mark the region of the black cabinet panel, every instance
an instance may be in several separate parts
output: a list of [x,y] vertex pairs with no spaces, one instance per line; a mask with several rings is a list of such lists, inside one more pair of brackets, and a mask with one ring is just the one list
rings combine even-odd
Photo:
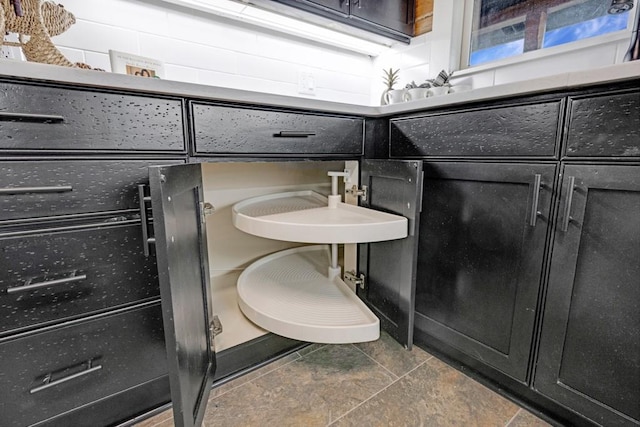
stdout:
[[5,335],[10,331],[52,322],[60,322],[71,317],[159,296],[157,273],[154,256],[144,257],[142,249],[140,223],[84,229],[74,229],[56,232],[49,230],[22,235],[0,238],[0,336]]
[[201,426],[210,390],[216,370],[216,355],[213,343],[217,326],[212,311],[212,292],[209,280],[208,258],[201,165],[190,164],[150,168],[150,183],[160,284],[171,391],[174,419],[177,427]]
[[558,225],[555,232],[552,261],[535,382],[535,388],[544,394],[573,409],[602,425],[632,425],[640,421],[640,166],[582,166],[565,166]]
[[359,245],[359,271],[365,275],[365,285],[357,289],[357,293],[380,319],[382,328],[407,348],[411,348],[413,341],[414,309],[417,249],[418,245],[418,226],[420,218],[420,203],[422,187],[422,165],[420,161],[363,160],[361,172],[361,184],[367,187],[367,198],[360,204],[365,207],[404,216],[409,222],[408,238]]
[[579,157],[602,156],[640,157],[640,90],[616,94],[605,94],[598,96],[571,98],[569,106],[568,129],[566,155]]
[[391,119],[391,141],[390,153],[392,157],[437,156],[520,156],[553,157],[556,152],[556,143],[559,139],[559,120],[561,108],[561,100],[546,103],[500,107],[483,110],[470,110],[435,114],[418,117]]
[[[0,345],[0,359],[2,363],[0,374],[0,410],[3,426],[24,426],[44,420],[165,375],[167,371],[166,355],[164,345],[160,304],[156,303],[146,307],[76,323],[67,326],[6,341]],[[83,425],[100,425],[100,419],[85,419]]]
[[416,327],[421,330],[521,381],[525,382],[533,331],[552,193],[555,166],[550,164],[463,163],[426,162],[418,255],[418,278],[416,286]]
[[413,35],[414,11],[414,0],[351,0],[351,15],[390,29],[409,35]]
[[138,184],[148,183],[148,169],[149,165],[180,163],[176,160],[156,161],[138,161],[130,160],[88,161],[36,161],[0,162],[0,221],[7,220],[118,210],[139,209]]
[[349,0],[308,0],[309,3],[320,6],[329,8],[329,9],[347,14],[349,13]]
[[340,154],[361,155],[363,150],[363,119],[357,118],[328,116],[263,110],[254,110],[192,103],[195,129],[195,149],[196,153],[239,154],[277,154],[281,155],[296,154],[312,155],[317,154]]
[[101,93],[72,89],[0,83],[0,150],[8,150],[16,152],[31,151],[85,150],[102,151],[126,150],[133,151],[181,151],[185,150],[182,101],[178,99],[163,99],[140,96]]

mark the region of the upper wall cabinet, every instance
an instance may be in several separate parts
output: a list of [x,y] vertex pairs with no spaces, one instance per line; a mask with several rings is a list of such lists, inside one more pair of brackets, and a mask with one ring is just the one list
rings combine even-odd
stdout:
[[[343,23],[391,38],[407,42],[413,34],[413,28],[415,12],[415,0],[274,0],[266,3],[280,3],[300,9]],[[277,8],[281,12],[287,13],[281,8]]]
[[153,152],[184,151],[183,103],[180,99],[159,98],[135,95],[95,92],[66,88],[0,83],[0,150],[19,152],[37,152],[90,150],[94,152],[133,151]]

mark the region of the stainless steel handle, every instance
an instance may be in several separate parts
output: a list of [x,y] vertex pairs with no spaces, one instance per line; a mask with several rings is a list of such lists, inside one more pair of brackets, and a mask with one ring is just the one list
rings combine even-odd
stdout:
[[539,197],[542,184],[541,179],[541,174],[535,174],[534,179],[532,199],[532,204],[530,213],[529,218],[529,224],[532,228],[536,226],[537,217],[542,214],[538,210],[539,201]]
[[12,121],[23,122],[46,123],[58,123],[64,121],[64,116],[56,115],[33,114],[27,113],[20,113],[0,112],[0,121]]
[[31,283],[31,279],[26,281],[24,285],[15,287],[7,288],[7,293],[10,294],[25,292],[58,285],[72,283],[84,280],[88,277],[85,274],[76,276],[76,272],[74,271],[71,276],[64,278],[34,283]]
[[281,131],[273,135],[275,137],[296,138],[304,138],[317,135],[316,134],[316,133],[312,131]]
[[155,238],[149,236],[146,208],[146,203],[151,201],[151,196],[145,196],[145,184],[140,184],[142,185],[138,185],[139,199],[139,208],[141,220],[142,234],[143,252],[145,257],[148,257],[150,253],[150,249],[149,248],[150,244],[155,244]]
[[10,195],[31,194],[56,193],[69,192],[73,190],[72,186],[45,186],[41,187],[30,187],[0,188],[0,195]]
[[575,177],[568,177],[568,181],[567,190],[564,209],[564,214],[561,229],[563,232],[567,232],[569,224],[572,219],[570,215],[571,213],[571,208],[573,199],[573,195],[575,188]]
[[85,370],[61,378],[54,381],[51,381],[53,374],[54,373],[50,373],[45,376],[43,380],[44,384],[40,386],[31,389],[29,394],[33,394],[61,384],[74,379],[82,377],[102,369],[102,365],[93,366],[93,361],[89,359],[86,363],[87,366]]

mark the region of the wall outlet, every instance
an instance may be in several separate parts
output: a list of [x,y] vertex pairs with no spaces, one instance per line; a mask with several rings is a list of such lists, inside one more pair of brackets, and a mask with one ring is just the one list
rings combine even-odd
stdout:
[[21,51],[19,47],[11,46],[2,46],[2,47],[0,51],[0,59],[19,60],[21,60]]
[[313,74],[309,72],[300,72],[298,82],[298,91],[300,94],[315,95],[315,78]]

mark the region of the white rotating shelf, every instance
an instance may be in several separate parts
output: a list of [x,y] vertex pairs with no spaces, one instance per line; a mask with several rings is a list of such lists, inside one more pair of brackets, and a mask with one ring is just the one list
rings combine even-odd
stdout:
[[261,237],[277,240],[307,243],[359,243],[392,240],[406,237],[408,233],[408,220],[404,217],[339,202],[335,208],[328,207],[328,201],[326,197],[312,191],[299,191],[257,197],[234,204],[232,211],[234,226],[247,233]]
[[338,277],[329,279],[327,271],[330,259],[329,247],[325,245],[318,245],[290,249],[273,254],[256,261],[243,272],[238,280],[238,299],[241,310],[251,321],[265,329],[282,336],[302,341],[332,344],[337,344],[372,341],[379,339],[379,320],[345,283]]

